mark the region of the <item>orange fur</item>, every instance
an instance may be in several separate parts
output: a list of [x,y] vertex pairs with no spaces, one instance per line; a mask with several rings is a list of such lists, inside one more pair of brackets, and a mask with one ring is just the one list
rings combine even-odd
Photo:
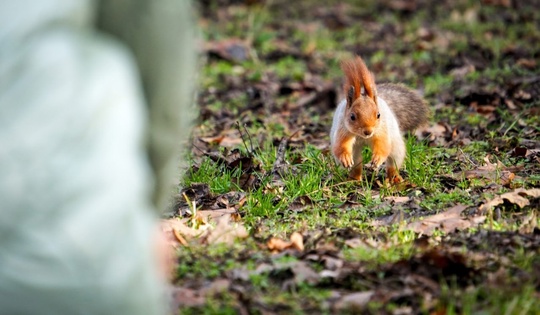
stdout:
[[395,184],[403,181],[403,178],[399,175],[399,171],[398,170],[395,166],[392,166],[388,165],[386,170],[387,174],[386,177],[390,182]]
[[339,139],[336,140],[336,145],[333,149],[333,154],[338,157],[341,163],[346,167],[350,167],[354,164],[353,158],[353,154],[352,150],[355,139],[355,136],[343,130],[339,135]]
[[388,134],[386,128],[382,128],[373,136],[370,144],[372,149],[372,160],[373,166],[378,168],[380,165],[386,161],[391,151],[391,146],[389,140]]
[[355,58],[350,60],[346,60],[341,63],[342,69],[345,75],[345,83],[344,87],[345,95],[347,95],[350,87],[354,87],[354,99],[359,99],[362,87],[364,87],[366,94],[376,102],[376,90],[375,86],[374,77],[372,73],[368,69],[361,57],[357,56]]
[[[399,168],[403,165],[406,149],[402,136],[401,131],[412,130],[427,120],[427,114],[428,110],[423,100],[411,90],[399,84],[383,84],[379,86],[382,97],[378,103],[377,90],[373,74],[369,71],[363,60],[358,56],[351,59],[342,61],[341,66],[345,76],[344,91],[347,98],[337,106],[331,130],[331,138],[332,152],[337,162],[343,166],[349,169],[349,177],[357,180],[361,179],[363,166],[362,157],[362,148],[367,145],[372,149],[371,167],[377,169],[386,161],[386,168],[387,180],[393,183],[398,183],[403,180],[399,174]],[[406,129],[399,129],[404,125]]]

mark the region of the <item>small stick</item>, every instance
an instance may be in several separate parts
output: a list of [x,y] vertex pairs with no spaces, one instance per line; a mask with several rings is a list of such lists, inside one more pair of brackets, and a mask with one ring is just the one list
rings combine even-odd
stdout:
[[243,126],[243,127],[248,137],[250,142],[251,152],[252,153],[254,152],[253,143],[251,136],[244,123]]
[[173,228],[172,232],[175,237],[175,238],[179,243],[185,247],[189,247],[189,245],[187,241],[185,239],[177,229]]
[[[244,124],[241,126],[238,120],[236,123],[237,129],[240,134],[242,141],[246,150],[249,154],[250,155],[252,155],[254,151],[253,147],[253,143],[250,135],[247,129]],[[249,139],[250,143],[251,151],[247,144],[244,138],[241,128],[243,126],[244,129]]]
[[273,165],[272,172],[270,173],[274,174],[278,174],[278,169],[282,167],[283,164],[285,164],[285,156],[286,150],[291,139],[300,132],[303,128],[300,128],[287,138],[282,138],[278,147],[278,149],[276,155],[276,159]]

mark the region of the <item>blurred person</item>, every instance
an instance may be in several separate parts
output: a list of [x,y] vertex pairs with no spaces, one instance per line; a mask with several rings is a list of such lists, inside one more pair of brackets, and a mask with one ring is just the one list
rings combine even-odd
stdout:
[[195,114],[192,97],[195,68],[195,29],[190,3],[183,0],[102,0],[0,0],[0,314],[163,314],[167,312],[164,270],[159,271],[160,257],[155,253],[160,250],[156,209],[165,209],[179,173],[179,146],[189,133],[189,125]]

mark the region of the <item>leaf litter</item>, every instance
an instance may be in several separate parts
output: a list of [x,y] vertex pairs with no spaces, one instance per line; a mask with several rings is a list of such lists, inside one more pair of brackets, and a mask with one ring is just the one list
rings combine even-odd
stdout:
[[[540,233],[537,214],[540,165],[540,131],[532,118],[539,116],[540,80],[537,74],[538,56],[536,50],[520,42],[501,41],[499,50],[489,45],[489,38],[498,37],[502,31],[491,25],[535,21],[534,2],[482,1],[489,8],[463,5],[461,9],[449,1],[443,1],[437,9],[423,1],[385,1],[365,9],[346,3],[335,4],[273,3],[218,0],[219,7],[202,0],[203,23],[209,32],[217,26],[222,33],[207,38],[204,48],[211,68],[217,69],[224,64],[231,66],[230,73],[213,74],[215,81],[200,90],[197,101],[201,110],[201,120],[194,132],[192,163],[187,176],[196,172],[207,159],[221,170],[235,174],[229,191],[215,194],[207,183],[189,183],[180,193],[173,208],[174,217],[164,221],[163,227],[174,247],[187,250],[179,254],[195,262],[218,261],[217,274],[192,276],[188,272],[175,283],[174,301],[179,308],[202,307],[210,301],[232,306],[236,313],[303,313],[442,314],[448,311],[444,284],[451,283],[458,290],[470,292],[473,288],[508,292],[524,283],[532,283],[537,298],[540,285]],[[321,180],[321,198],[305,192],[285,199],[287,175],[301,176],[306,147],[318,148],[328,158],[328,133],[332,112],[340,95],[341,78],[329,74],[344,51],[357,53],[367,57],[380,79],[405,81],[424,91],[434,111],[431,123],[414,135],[431,147],[444,150],[440,157],[446,169],[432,177],[442,193],[465,191],[469,197],[466,202],[454,200],[426,206],[434,191],[408,184],[388,196],[382,183],[369,186],[375,204],[366,209],[367,195],[359,184],[352,190],[334,172]],[[326,226],[311,227],[276,235],[265,221],[281,220],[264,216],[252,223],[243,222],[250,210],[245,201],[257,189],[277,198],[285,205],[275,212],[284,221],[323,207],[330,217],[339,217],[357,211],[372,211],[362,228]],[[350,259],[350,251],[385,252],[402,245],[385,232],[393,228],[414,235],[412,253],[396,259],[374,263],[368,259]],[[318,37],[327,32],[356,31],[357,22],[362,21],[363,29],[374,37],[353,42],[345,40],[331,51],[323,51],[324,44],[317,43]],[[415,32],[408,31],[406,21],[418,12],[467,28],[489,21],[479,40],[475,33],[446,27],[435,22],[423,21]],[[225,254],[211,257],[190,250],[221,242],[231,247]],[[516,227],[506,231],[488,230],[494,220],[492,211],[502,212],[508,222],[516,222]],[[271,10],[274,20],[261,28],[243,15],[255,14],[260,8]],[[265,167],[258,157],[263,143],[274,145],[276,160]],[[324,290],[327,294],[319,300],[301,294],[306,285],[315,290]],[[238,38],[238,32],[227,35],[224,26],[233,24],[254,38]],[[396,56],[396,48],[405,59],[389,62],[377,56]],[[454,311],[463,312],[467,308],[462,299],[454,301]],[[427,77],[437,80],[437,93],[430,91]],[[522,35],[532,43],[540,38],[537,32]],[[483,146],[481,156],[467,149],[474,146]],[[232,269],[223,268],[232,258],[236,263]],[[306,43],[294,35],[300,30]],[[250,67],[249,63],[261,64],[263,69]],[[337,195],[339,200],[331,203],[327,199]],[[381,16],[391,16],[397,19],[377,19]],[[507,71],[490,73],[496,67]],[[290,295],[287,299],[280,298],[281,293]],[[227,106],[213,106],[218,101]],[[280,62],[286,70],[279,72]]]

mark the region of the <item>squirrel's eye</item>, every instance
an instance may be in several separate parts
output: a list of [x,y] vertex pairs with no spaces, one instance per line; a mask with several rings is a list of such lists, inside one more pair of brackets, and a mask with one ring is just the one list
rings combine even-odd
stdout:
[[353,113],[351,113],[350,118],[353,122],[354,121],[356,120],[356,115]]
[[381,118],[380,117],[380,113],[377,113],[377,119]]

